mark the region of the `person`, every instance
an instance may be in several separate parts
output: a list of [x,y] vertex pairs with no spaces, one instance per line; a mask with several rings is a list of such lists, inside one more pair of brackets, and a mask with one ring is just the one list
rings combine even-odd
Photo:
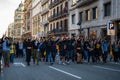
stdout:
[[94,54],[95,56],[94,52],[95,54],[94,47],[94,41],[92,40],[90,40],[90,47],[88,48],[89,52],[88,57],[88,64],[90,62],[90,58],[92,58],[92,61],[94,64],[95,60]]
[[109,59],[111,62],[114,58],[112,45],[111,43],[109,46],[109,53],[110,57]]
[[76,51],[77,55],[76,53],[77,57],[77,61],[78,65],[80,63],[82,63],[82,51],[83,53],[81,42],[80,37],[77,41],[76,46]]
[[50,64],[51,65],[53,65],[53,58],[52,47],[52,43],[51,39],[48,39],[46,45],[46,57],[47,63],[49,58]]
[[60,52],[59,56],[60,54],[60,60],[59,64],[63,63],[61,64],[66,65],[65,62],[66,51],[66,47],[65,38],[63,39],[64,40],[60,39],[58,44],[59,46],[59,51],[60,49],[59,53]]
[[88,48],[90,47],[89,40],[88,38],[85,42],[84,40],[84,45],[83,46],[84,50],[84,54],[83,54],[85,62],[88,58],[89,53],[89,49]]
[[33,49],[33,61],[34,65],[37,59],[37,65],[38,63],[37,56],[38,54],[39,42],[37,38],[36,39],[32,41]]
[[39,56],[41,61],[43,60],[44,62],[46,57],[45,51],[46,47],[46,40],[45,39],[41,39],[39,43],[39,47],[38,45],[39,49],[39,52],[37,61],[38,59],[39,61]]
[[23,44],[23,50],[24,60],[26,57],[26,47],[27,39],[24,39]]
[[2,46],[3,52],[4,63],[5,67],[9,67],[10,65],[9,66],[10,58],[9,60],[10,56],[10,52],[9,54],[10,46],[10,42],[8,38],[9,37],[5,37],[5,39],[4,39],[2,44],[3,48]]
[[1,68],[2,62],[1,64],[2,54],[2,39],[0,39],[0,71],[1,73]]
[[116,40],[113,44],[112,49],[113,47],[114,58],[114,62],[118,62],[119,54],[119,46]]
[[23,57],[23,43],[21,39],[18,44],[18,55],[19,57]]
[[13,63],[14,61],[15,49],[15,45],[13,41],[10,47],[10,62]]
[[119,62],[120,60],[120,39],[118,42],[119,49],[119,53],[118,55],[119,57]]
[[31,55],[32,47],[32,43],[30,39],[28,39],[26,43],[26,60],[28,67],[30,65]]
[[98,61],[102,62],[102,49],[100,40],[95,40],[94,47],[95,45],[95,50],[94,48],[95,52],[95,56],[94,54],[95,58],[95,62],[99,62]]
[[2,39],[0,39],[0,61],[2,57]]
[[53,37],[52,36],[51,45],[51,49],[53,60],[54,63],[55,61],[56,54],[57,52],[56,47],[56,43],[57,43],[55,39],[57,38]]
[[15,43],[16,53],[15,57],[18,58],[19,56],[19,50],[18,41],[15,41]]
[[102,44],[102,48],[103,58],[103,62],[106,63],[107,62],[106,59],[107,61],[108,49],[108,44],[105,39]]

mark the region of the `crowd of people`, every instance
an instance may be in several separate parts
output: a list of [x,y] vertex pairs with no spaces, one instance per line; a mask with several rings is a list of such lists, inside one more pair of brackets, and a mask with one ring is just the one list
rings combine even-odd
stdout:
[[19,41],[10,40],[8,37],[2,38],[0,40],[0,61],[3,55],[4,63],[5,68],[10,66],[10,63],[14,63],[14,58],[20,58],[25,57],[26,58],[26,62],[29,67],[31,61],[32,59],[33,63],[38,65],[39,63],[39,61],[49,62],[52,66],[55,63],[57,58],[59,58],[59,59],[58,63],[64,65],[72,63],[72,62],[75,63],[81,64],[86,61],[88,63],[105,63],[109,60],[110,61],[119,62],[120,60],[120,40],[117,40],[112,43],[108,41],[105,39],[85,39],[81,37],[77,38],[77,39],[74,37],[70,38],[67,36],[68,37],[63,37],[59,38],[53,37],[47,38],[43,37],[39,39],[40,38],[37,38],[33,40],[29,38],[24,40],[20,39]]

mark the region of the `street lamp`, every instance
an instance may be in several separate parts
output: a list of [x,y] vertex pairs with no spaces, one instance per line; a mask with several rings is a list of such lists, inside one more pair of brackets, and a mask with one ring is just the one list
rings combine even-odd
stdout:
[[81,20],[78,20],[80,21],[76,24],[79,25],[80,29],[79,28],[80,34],[80,38],[81,36],[81,30],[82,32],[81,25]]

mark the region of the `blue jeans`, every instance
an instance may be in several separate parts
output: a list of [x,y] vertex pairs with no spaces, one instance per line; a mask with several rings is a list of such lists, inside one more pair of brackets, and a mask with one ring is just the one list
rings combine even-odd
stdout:
[[83,56],[85,61],[87,59],[88,55],[88,51],[86,50],[84,50],[84,55]]
[[49,53],[50,62],[53,62],[53,54],[54,53],[50,52]]
[[12,62],[13,64],[14,60],[14,53],[13,53],[11,54],[10,55],[10,62]]
[[66,54],[67,58],[67,60],[68,62],[71,58],[73,62],[75,57],[74,50],[67,50],[67,56]]
[[53,53],[50,51],[46,51],[46,62],[49,62],[47,61],[53,62]]

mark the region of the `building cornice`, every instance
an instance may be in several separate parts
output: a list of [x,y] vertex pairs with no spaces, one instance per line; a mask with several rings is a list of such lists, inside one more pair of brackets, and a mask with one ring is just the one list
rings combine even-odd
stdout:
[[41,0],[40,1],[30,9],[32,9],[32,10],[38,6],[40,4]]

